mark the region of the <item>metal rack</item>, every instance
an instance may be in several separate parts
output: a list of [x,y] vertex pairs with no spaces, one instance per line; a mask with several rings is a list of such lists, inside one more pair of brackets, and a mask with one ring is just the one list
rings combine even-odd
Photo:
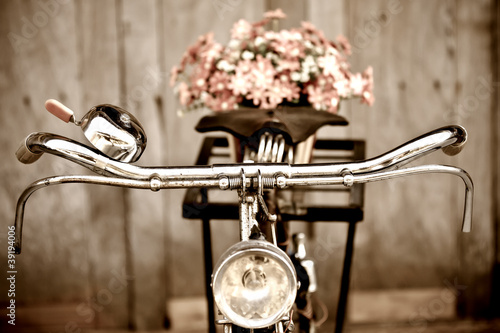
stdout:
[[[342,332],[345,318],[348,294],[356,223],[363,221],[363,210],[364,186],[360,184],[342,190],[348,192],[349,196],[348,204],[342,205],[307,205],[302,207],[304,211],[297,213],[288,211],[281,214],[282,221],[329,222],[348,222],[348,228],[340,290],[337,306],[335,332]],[[207,189],[192,188],[187,190],[183,202],[183,217],[189,219],[198,219],[202,221],[204,262],[206,291],[208,306],[209,332],[216,333],[215,320],[215,311],[212,290],[210,286],[213,266],[210,220],[238,220],[239,216],[238,203],[210,201]],[[315,145],[315,151],[328,153],[317,158],[338,159],[344,162],[350,160],[363,160],[365,156],[365,142],[358,140],[316,140]],[[227,139],[222,137],[206,137],[203,142],[195,165],[208,165],[212,157],[229,156],[229,152],[221,154],[214,151],[214,148],[224,148],[229,146]],[[322,188],[322,192],[329,191]],[[310,191],[315,192],[314,187]]]

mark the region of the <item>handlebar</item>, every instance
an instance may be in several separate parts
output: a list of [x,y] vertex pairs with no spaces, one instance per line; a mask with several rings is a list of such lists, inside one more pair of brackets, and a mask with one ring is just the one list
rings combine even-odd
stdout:
[[[150,179],[153,175],[163,179],[174,178],[178,180],[198,178],[218,178],[221,171],[216,167],[184,167],[180,168],[166,167],[141,167],[121,162],[108,158],[97,150],[65,137],[48,133],[32,133],[26,139],[16,153],[20,163],[34,163],[44,152],[59,156],[81,165],[99,174],[139,180]],[[386,153],[374,158],[359,162],[343,163],[328,163],[308,165],[296,165],[292,167],[281,164],[274,164],[274,168],[268,167],[267,176],[273,176],[279,172],[289,177],[326,176],[339,175],[347,169],[354,174],[358,174],[375,171],[396,169],[420,157],[439,149],[443,149],[447,154],[455,154],[459,152],[465,143],[467,135],[465,129],[460,126],[448,126],[430,132],[414,139]],[[241,165],[224,165],[226,176],[236,176],[240,175]],[[256,177],[258,168],[244,164],[248,170],[248,176]],[[262,169],[263,175],[267,173]]]
[[284,188],[289,186],[334,185],[351,186],[358,183],[364,183],[404,176],[428,173],[448,173],[461,177],[466,187],[462,232],[471,231],[472,213],[473,185],[471,177],[464,170],[455,167],[439,165],[427,165],[400,169],[405,164],[439,149],[443,149],[445,153],[452,155],[457,154],[463,147],[467,138],[465,128],[458,126],[448,126],[429,132],[377,157],[363,161],[343,163],[328,163],[304,165],[293,165],[282,163],[253,163],[219,164],[208,166],[162,167],[143,167],[116,161],[105,156],[97,150],[65,137],[48,133],[31,133],[15,154],[22,163],[33,163],[44,153],[49,153],[66,159],[83,166],[102,176],[62,176],[45,178],[30,185],[19,198],[16,211],[16,234],[15,247],[16,253],[21,253],[21,240],[24,206],[30,195],[38,189],[52,185],[67,183],[86,183],[156,190],[168,188],[205,187],[224,189],[257,188],[257,178],[262,178],[262,185],[267,188]]

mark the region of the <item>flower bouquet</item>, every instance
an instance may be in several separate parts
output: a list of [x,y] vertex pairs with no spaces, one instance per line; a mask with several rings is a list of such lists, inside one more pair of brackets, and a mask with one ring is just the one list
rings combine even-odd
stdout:
[[[274,109],[280,106],[310,106],[314,109],[337,113],[341,100],[357,97],[364,103],[370,105],[374,103],[372,68],[368,67],[363,73],[352,73],[347,58],[351,53],[351,46],[346,38],[340,34],[335,42],[327,39],[322,32],[309,22],[302,22],[301,27],[277,31],[278,20],[285,18],[285,14],[280,9],[265,13],[264,19],[258,22],[250,23],[242,19],[235,23],[231,31],[231,38],[228,44],[224,46],[215,41],[212,33],[201,36],[184,54],[179,65],[172,68],[170,83],[178,97],[183,112],[206,107],[214,111],[236,110],[245,107],[265,109]],[[272,24],[275,29],[265,29]]]

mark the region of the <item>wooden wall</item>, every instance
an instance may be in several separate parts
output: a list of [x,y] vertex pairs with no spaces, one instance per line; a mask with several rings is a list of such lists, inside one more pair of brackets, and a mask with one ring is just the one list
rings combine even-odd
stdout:
[[[377,155],[422,133],[450,123],[465,125],[470,135],[467,148],[456,158],[437,153],[423,161],[457,165],[469,171],[475,182],[476,190],[473,233],[465,235],[458,233],[463,205],[463,186],[457,178],[443,176],[417,177],[367,185],[365,221],[358,227],[351,288],[360,290],[433,287],[446,288],[450,282],[468,287],[459,294],[459,313],[468,316],[484,316],[488,311],[496,247],[498,140],[498,68],[495,27],[497,16],[495,0],[404,1],[394,0],[229,1],[97,0],[5,0],[0,2],[0,109],[1,175],[0,245],[5,250],[7,226],[13,222],[15,203],[24,186],[39,178],[59,174],[87,172],[81,168],[47,155],[34,165],[20,165],[13,156],[19,142],[32,131],[47,131],[85,140],[78,128],[62,123],[42,110],[45,99],[58,98],[82,116],[91,106],[102,103],[117,103],[137,115],[148,133],[148,147],[139,165],[191,165],[203,137],[192,129],[201,114],[193,113],[180,118],[176,114],[177,105],[167,82],[170,66],[177,64],[186,47],[201,34],[214,30],[217,41],[227,42],[230,28],[237,19],[258,20],[265,10],[280,7],[290,16],[283,26],[297,26],[301,20],[310,20],[332,38],[343,32],[353,44],[352,67],[359,72],[369,65],[374,67],[376,104],[373,108],[345,102],[341,111],[352,123],[347,129],[323,129],[320,136],[367,139],[369,157]],[[74,323],[79,327],[159,329],[163,326],[166,298],[203,295],[204,290],[202,270],[201,223],[181,219],[182,190],[153,192],[72,185],[66,185],[37,192],[27,204],[23,254],[17,257],[16,303],[27,310],[64,304],[73,319],[55,319],[55,328]],[[337,297],[346,226],[318,223],[310,231],[310,252],[318,262],[322,294]],[[213,227],[217,253],[237,239],[230,232],[235,224],[222,222]],[[5,280],[0,280],[0,290],[8,290]],[[6,301],[6,292],[1,292],[0,300]],[[334,300],[326,303],[334,310]]]

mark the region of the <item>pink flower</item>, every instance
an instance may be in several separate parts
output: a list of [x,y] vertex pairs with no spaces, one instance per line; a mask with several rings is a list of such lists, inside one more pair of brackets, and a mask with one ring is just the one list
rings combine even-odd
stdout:
[[309,85],[307,89],[308,97],[308,102],[312,104],[312,105],[315,109],[319,110],[323,109],[324,101],[325,97],[322,90],[318,87],[317,86]]
[[300,71],[300,62],[288,59],[281,59],[278,61],[278,65],[281,69],[281,71],[288,71],[292,72],[296,71]]
[[375,100],[373,93],[373,68],[370,66],[362,73],[363,81],[362,97],[361,101],[362,103],[366,103],[367,105],[372,106]]
[[202,67],[198,67],[190,76],[190,84],[191,92],[194,98],[198,98],[200,97],[202,92],[207,91],[208,87],[208,80],[211,73],[211,71]]
[[325,106],[327,111],[331,113],[337,113],[340,100],[338,95],[334,90],[330,90],[326,92],[325,91],[325,96],[324,100]]
[[300,33],[283,30],[278,33],[275,33],[272,35],[269,34],[267,38],[271,40],[270,43],[271,48],[283,59],[289,59],[298,63],[300,58],[305,58],[305,47],[302,40],[299,39]]
[[277,80],[275,81],[275,85],[280,87],[281,91],[282,100],[285,99],[289,102],[291,102],[294,100],[298,100],[300,97],[300,89],[298,85],[293,82],[286,76],[282,76],[282,77],[279,81]]
[[236,74],[232,76],[231,77],[228,86],[232,91],[234,94],[239,95],[246,95],[251,91],[252,87],[253,86],[251,81],[250,80],[250,75],[240,74]]
[[205,104],[210,108],[215,111],[223,111],[236,109],[238,105],[241,101],[241,98],[233,95],[230,90],[225,90],[218,93],[214,96],[208,95],[205,100]]
[[286,18],[286,14],[279,8],[275,10],[267,11],[264,15],[264,17],[268,19],[282,19]]
[[350,78],[350,85],[351,93],[356,96],[361,96],[365,84],[361,74],[357,73],[358,74],[352,74]]
[[188,86],[185,82],[181,82],[179,85],[178,89],[179,97],[180,104],[184,106],[189,106],[189,103],[190,105],[192,101],[192,97],[189,91],[189,87]]
[[319,31],[312,23],[306,21],[302,21],[301,24],[302,28],[306,31],[315,34]]
[[272,107],[272,106],[269,101],[268,96],[269,98],[269,93],[267,90],[263,89],[256,88],[254,89],[248,93],[247,98],[253,101],[254,106],[259,106],[259,108],[267,109]]
[[236,22],[233,26],[231,30],[231,38],[234,39],[246,39],[250,38],[251,34],[253,28],[251,24],[245,20],[241,19],[240,20]]
[[221,44],[215,42],[208,45],[206,45],[201,53],[201,57],[202,57],[204,61],[208,61],[213,62],[215,59],[220,57],[224,48]]
[[322,71],[325,76],[331,76],[335,78],[342,78],[343,76],[340,70],[339,62],[338,62],[337,58],[331,55],[325,55],[327,56],[318,57],[317,61],[318,65],[324,71]]
[[333,83],[333,87],[337,92],[338,95],[343,98],[348,98],[350,94],[350,84],[349,80],[345,79],[344,80],[340,80]]
[[309,40],[315,44],[321,43],[325,46],[329,45],[330,43],[326,37],[325,37],[323,32],[315,27],[312,23],[301,21],[301,26],[304,32],[304,38]]
[[248,60],[241,60],[238,64],[233,75],[229,78],[228,88],[232,90],[234,94],[239,95],[246,95],[252,89],[253,85],[253,80],[251,72],[253,65],[252,61]]
[[196,62],[198,58],[198,54],[200,53],[200,50],[204,45],[209,44],[213,42],[213,32],[210,32],[204,35],[203,35],[198,38],[197,42],[189,47],[188,48],[184,56],[184,58],[186,58],[187,63],[192,64]]
[[226,72],[220,71],[216,71],[209,79],[209,86],[208,91],[211,93],[215,93],[220,91],[227,90],[231,78]]
[[251,69],[251,73],[253,81],[254,86],[257,88],[261,88],[265,89],[271,86],[274,80],[274,75],[275,77],[276,72],[270,60],[263,57],[259,54],[256,58],[256,62],[252,62],[253,65]]
[[169,83],[172,88],[174,86],[176,81],[177,81],[178,75],[180,71],[179,70],[176,65],[171,68],[170,75],[170,81]]
[[350,44],[346,37],[340,34],[340,35],[337,36],[337,40],[345,53],[345,54],[350,55],[352,54],[352,49]]
[[280,105],[305,100],[318,110],[325,110],[334,113],[338,111],[340,100],[355,97],[360,98],[361,102],[370,105],[374,103],[373,90],[373,71],[370,66],[362,73],[352,73],[347,57],[352,51],[348,39],[339,34],[335,42],[328,40],[322,32],[309,22],[302,22],[300,27],[279,31],[267,31],[264,26],[270,22],[275,23],[286,16],[280,8],[266,13],[263,20],[253,23],[242,20],[236,21],[231,30],[231,39],[228,45],[224,46],[214,41],[212,33],[200,36],[197,41],[186,50],[179,65],[171,68],[170,85],[177,85],[178,97],[182,106],[187,109],[206,106],[214,110],[225,110],[234,109],[238,103],[249,102],[260,108],[274,108]]

